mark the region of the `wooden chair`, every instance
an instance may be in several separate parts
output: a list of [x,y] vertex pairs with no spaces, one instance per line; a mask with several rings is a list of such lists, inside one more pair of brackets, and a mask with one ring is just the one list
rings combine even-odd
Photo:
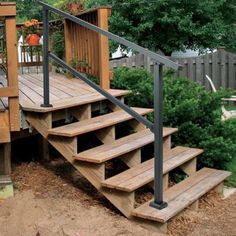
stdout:
[[[221,105],[222,115],[222,120],[228,120],[226,119],[236,118],[236,110],[230,111],[226,110],[225,106],[224,105],[224,104]],[[210,84],[213,91],[213,92],[217,92],[217,91],[211,78],[207,75],[205,75]],[[235,101],[236,103],[236,96],[231,96],[230,99],[224,98],[221,100],[226,101]]]

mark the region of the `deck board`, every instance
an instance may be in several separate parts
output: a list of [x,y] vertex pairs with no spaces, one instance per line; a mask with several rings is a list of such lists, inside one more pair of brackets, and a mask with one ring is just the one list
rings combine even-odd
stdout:
[[[50,73],[50,103],[54,106],[51,108],[44,108],[40,106],[43,102],[43,74],[41,73],[37,74],[35,73],[26,73],[18,76],[19,82],[19,99],[22,110],[38,112],[46,112],[69,107],[86,104],[86,102],[93,102],[100,101],[106,98],[100,94],[95,90],[79,79],[75,78],[67,78],[65,75],[53,73]],[[127,95],[129,91],[109,89],[108,92],[117,97]]]

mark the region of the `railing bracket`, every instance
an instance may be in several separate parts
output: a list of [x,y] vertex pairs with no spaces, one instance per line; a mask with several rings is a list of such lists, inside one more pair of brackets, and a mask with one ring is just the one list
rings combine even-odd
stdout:
[[159,203],[156,203],[155,201],[151,201],[153,202],[150,202],[150,206],[159,210],[161,210],[167,207],[168,205],[168,203],[163,201]]
[[53,107],[53,105],[51,104],[41,104],[40,106],[45,108],[49,107]]

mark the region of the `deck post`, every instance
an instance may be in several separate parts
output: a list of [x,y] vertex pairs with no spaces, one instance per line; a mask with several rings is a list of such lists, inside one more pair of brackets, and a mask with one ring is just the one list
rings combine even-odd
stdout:
[[5,144],[1,144],[0,149],[0,175],[10,175],[11,173],[11,143],[3,143]]
[[160,210],[167,207],[167,203],[163,201],[163,80],[162,76],[163,72],[163,65],[156,62],[154,62],[154,125],[153,129],[154,133],[154,184],[154,201],[150,203],[150,207],[151,206]]
[[[109,44],[108,39],[107,37],[100,34],[98,35],[99,53],[99,70],[100,86],[104,89],[109,89],[110,87],[110,81],[109,62]],[[98,27],[102,28],[103,29],[108,30],[108,20],[110,9],[104,8],[99,8],[98,11]]]
[[0,16],[6,17],[5,18],[6,49],[7,55],[7,73],[8,87],[8,91],[6,97],[8,97],[9,105],[9,119],[10,131],[20,131],[20,116],[19,112],[18,83],[18,77],[17,70],[18,66],[17,51],[17,43],[16,20],[16,4],[14,3],[6,2],[1,4]]
[[43,26],[44,24],[43,31],[43,78],[44,90],[43,88],[44,96],[44,100],[42,105],[40,106],[45,107],[52,107],[52,105],[50,103],[49,83],[49,37],[48,39],[49,35],[49,13],[48,9],[44,6],[43,7]]

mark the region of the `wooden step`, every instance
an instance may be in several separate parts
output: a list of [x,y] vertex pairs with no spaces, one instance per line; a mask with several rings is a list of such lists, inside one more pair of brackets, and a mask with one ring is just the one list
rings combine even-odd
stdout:
[[[90,149],[80,153],[79,153],[73,157],[77,160],[79,160],[89,162],[98,163],[102,163],[109,160],[127,153],[137,149],[153,142],[154,140],[154,136],[152,132],[148,129],[146,129],[130,135],[119,139],[111,143],[102,145],[95,148]],[[163,131],[163,137],[166,137],[176,132],[178,130],[175,128],[164,128]]]
[[[128,192],[131,192],[149,183],[154,180],[154,158],[144,162],[117,175],[106,180],[102,182],[102,186]],[[198,155],[204,151],[200,149],[198,149],[178,146],[170,150],[164,154],[164,158],[163,173],[165,174],[179,166],[180,166]]]
[[132,215],[138,217],[151,220],[156,221],[163,223],[167,222],[170,219],[189,206],[209,191],[224,181],[231,174],[230,172],[212,169],[207,168],[203,168],[183,181],[167,190],[164,194],[164,200],[168,203],[168,207],[162,210],[158,210],[154,208],[149,205],[152,200],[148,202],[133,210]]
[[[129,115],[129,114],[122,110],[120,110],[115,112],[89,119],[63,126],[56,128],[48,130],[48,134],[53,135],[72,137],[82,134],[97,130],[111,126],[115,125],[119,123],[133,119],[133,117]],[[153,109],[139,108],[133,108],[138,114],[143,115],[147,114],[153,111]]]
[[[52,112],[57,110],[69,108],[78,106],[92,103],[105,100],[107,99],[102,95],[97,92],[92,92],[87,94],[81,95],[77,97],[70,98],[59,101],[53,102],[53,107],[41,107],[41,104],[35,104],[27,102],[21,101],[21,104],[22,110],[36,112],[41,112],[43,113],[48,112]],[[121,97],[126,95],[130,93],[130,91],[124,90],[110,89],[106,91],[109,92],[112,96],[117,97]]]

